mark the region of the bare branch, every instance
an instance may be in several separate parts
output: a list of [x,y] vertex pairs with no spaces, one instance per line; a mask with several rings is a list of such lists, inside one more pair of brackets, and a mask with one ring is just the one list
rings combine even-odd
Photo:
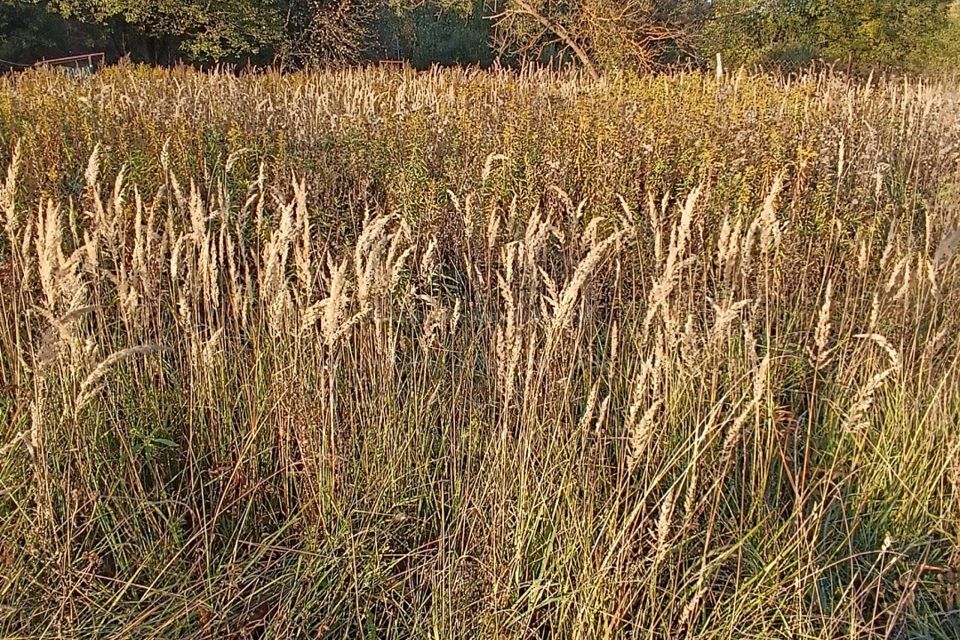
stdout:
[[680,8],[669,9],[670,4],[651,0],[574,0],[564,3],[554,3],[547,0],[506,0],[501,12],[493,17],[501,40],[501,49],[511,48],[522,55],[541,54],[554,40],[569,52],[594,78],[599,77],[599,66],[632,67],[648,71],[657,69],[666,51],[683,49],[688,27],[681,21]]

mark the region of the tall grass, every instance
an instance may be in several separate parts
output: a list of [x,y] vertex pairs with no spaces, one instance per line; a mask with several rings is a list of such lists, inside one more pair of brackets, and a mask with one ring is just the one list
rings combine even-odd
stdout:
[[34,72],[0,80],[0,134],[7,174],[0,196],[3,227],[0,308],[0,634],[13,637],[724,638],[954,638],[960,631],[960,344],[957,193],[960,129],[956,88],[886,80],[853,87],[831,76],[610,78],[452,71],[419,74],[372,70],[280,76],[116,68],[85,80]]

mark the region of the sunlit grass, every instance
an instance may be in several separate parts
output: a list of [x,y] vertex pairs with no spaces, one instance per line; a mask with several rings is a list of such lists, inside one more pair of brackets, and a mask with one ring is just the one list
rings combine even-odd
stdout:
[[374,69],[297,75],[230,75],[120,67],[81,81],[43,72],[0,79],[0,154],[8,176],[0,193],[3,226],[0,321],[0,635],[33,637],[842,638],[956,638],[960,562],[957,193],[960,130],[955,88],[889,81],[852,86],[833,76],[608,78],[454,71],[419,74]]

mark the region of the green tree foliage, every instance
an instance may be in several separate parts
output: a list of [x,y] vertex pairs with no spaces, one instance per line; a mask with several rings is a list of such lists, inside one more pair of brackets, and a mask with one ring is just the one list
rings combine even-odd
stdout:
[[808,11],[810,3],[803,0],[715,0],[711,7],[710,17],[700,38],[700,48],[707,55],[720,52],[729,62],[750,64],[771,60],[808,60],[816,56],[812,16]]
[[482,3],[456,2],[449,4],[431,1],[420,3],[397,3],[385,6],[378,21],[377,30],[380,53],[388,58],[409,60],[412,65],[420,69],[435,65],[471,64],[488,65],[492,60],[491,37],[491,24],[488,18],[488,10]]
[[65,18],[104,26],[111,32],[121,51],[154,63],[171,62],[178,58],[202,62],[255,58],[268,52],[282,41],[283,5],[273,0],[148,0],[48,0],[44,3],[53,12]]
[[721,52],[731,61],[748,63],[774,61],[806,62],[813,58],[824,58],[830,60],[850,60],[858,64],[880,64],[902,67],[917,59],[917,54],[925,48],[931,36],[938,33],[947,26],[950,0],[716,0],[712,3],[710,19],[701,38],[701,46],[706,51]]
[[925,37],[945,26],[949,4],[948,0],[829,0],[820,0],[816,4],[817,30],[824,55],[830,58],[843,58],[849,55],[861,62],[903,65],[918,48],[922,47]]
[[506,59],[575,60],[593,72],[608,68],[655,69],[681,60],[707,62],[720,52],[729,63],[802,63],[821,58],[912,69],[950,69],[960,60],[960,14],[950,12],[951,0],[0,0],[0,59],[28,60],[97,49],[156,64],[182,62],[279,62],[283,67],[358,61],[370,57],[404,58],[421,68],[432,64],[489,63],[495,51]]
[[0,60],[8,61],[0,64],[0,70],[31,63],[42,58],[51,58],[98,49],[109,49],[109,42],[104,31],[97,26],[81,24],[52,13],[35,3],[18,0],[0,0]]
[[908,60],[908,65],[914,68],[918,68],[935,73],[943,73],[954,75],[960,70],[960,1],[954,0],[949,8],[945,25],[941,28],[931,32],[922,41],[920,46],[914,49],[912,56]]

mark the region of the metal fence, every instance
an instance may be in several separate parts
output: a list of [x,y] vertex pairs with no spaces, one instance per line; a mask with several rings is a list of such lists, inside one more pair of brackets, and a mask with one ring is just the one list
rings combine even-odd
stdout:
[[93,73],[104,65],[105,61],[105,54],[101,52],[92,53],[38,61],[32,66],[37,67],[47,67],[60,69],[67,73],[80,75]]

